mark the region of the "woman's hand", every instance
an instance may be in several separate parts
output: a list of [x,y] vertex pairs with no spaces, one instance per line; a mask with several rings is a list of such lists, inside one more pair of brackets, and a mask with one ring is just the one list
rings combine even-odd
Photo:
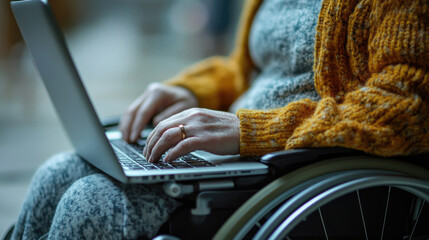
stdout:
[[135,142],[139,137],[141,132],[151,119],[153,119],[153,124],[156,125],[163,120],[175,114],[187,109],[198,106],[198,102],[194,95],[183,87],[169,86],[157,83],[154,83],[149,85],[146,91],[128,107],[127,111],[123,114],[119,126],[123,139],[128,142]]
[[[163,161],[170,162],[179,157],[196,150],[204,150],[216,154],[238,154],[239,150],[239,141],[240,137],[239,126],[239,118],[234,114],[224,112],[198,108],[194,108],[182,112],[160,122],[149,136],[143,153],[149,162],[157,162],[164,152],[170,149]],[[182,130],[177,126],[183,124],[186,137],[182,140]]]

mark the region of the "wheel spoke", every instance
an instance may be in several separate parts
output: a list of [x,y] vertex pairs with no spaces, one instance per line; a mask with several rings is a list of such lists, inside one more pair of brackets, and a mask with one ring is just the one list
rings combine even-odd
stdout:
[[356,191],[359,204],[360,212],[363,224],[365,234],[366,238],[366,240],[368,240],[368,236],[367,231],[365,219],[364,217],[363,210],[360,197],[359,190]]
[[388,208],[390,199],[391,190],[391,186],[389,186],[388,191],[387,199],[386,204],[384,216],[382,228],[381,239],[382,240],[384,235],[385,225],[387,217]]
[[321,221],[323,227],[326,240],[330,239],[328,237],[328,236],[326,228],[324,221],[324,219],[320,208],[318,208],[318,210]]
[[409,239],[411,240],[413,236],[415,229],[417,225],[422,211],[425,203],[425,201],[423,201],[423,203],[421,205],[419,212],[417,216],[417,219],[416,219]]

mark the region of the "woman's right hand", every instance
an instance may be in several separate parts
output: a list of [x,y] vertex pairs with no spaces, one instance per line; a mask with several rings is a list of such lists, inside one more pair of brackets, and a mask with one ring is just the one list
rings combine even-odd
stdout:
[[123,115],[120,122],[119,127],[122,134],[122,138],[126,141],[131,143],[137,141],[143,128],[148,124],[152,118],[154,126],[155,126],[161,121],[173,115],[189,108],[198,107],[198,102],[195,96],[191,92],[184,88],[175,86],[170,86],[158,83],[151,83],[144,93],[131,104]]

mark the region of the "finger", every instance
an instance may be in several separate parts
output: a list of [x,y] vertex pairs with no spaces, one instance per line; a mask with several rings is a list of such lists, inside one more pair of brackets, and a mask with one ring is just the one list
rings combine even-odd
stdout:
[[141,132],[146,125],[152,117],[154,114],[158,106],[157,102],[157,97],[148,97],[140,106],[138,109],[133,122],[131,131],[130,136],[130,142],[136,142]]
[[149,162],[156,162],[159,160],[163,153],[165,153],[167,150],[176,145],[182,140],[181,130],[178,128],[171,128],[167,130],[166,130],[161,137],[155,144],[148,159]]
[[[146,158],[148,155],[148,149],[151,149],[148,147],[155,135],[158,139],[166,129],[173,127],[168,123],[175,119],[180,118],[182,117],[180,117],[183,112],[180,113],[176,114],[164,120],[157,124],[153,130],[149,135],[146,140],[146,145],[143,151],[143,154]],[[179,125],[178,123],[177,126]]]
[[178,127],[181,123],[179,122],[185,122],[180,118],[175,115],[163,121],[155,127],[155,128],[151,133],[147,139],[145,149],[144,147],[143,155],[148,159],[154,146],[159,140],[164,133],[166,131],[171,128],[176,128],[176,127],[180,130]]
[[131,129],[137,110],[148,94],[145,91],[141,96],[136,99],[127,109],[125,113],[122,116],[119,125],[119,130],[121,131],[123,139],[128,142]]
[[155,135],[160,134],[156,131],[159,130],[163,128],[169,128],[179,126],[180,124],[184,124],[185,125],[192,117],[191,109],[187,109],[185,110],[180,112],[173,115],[168,118],[163,120],[159,123],[157,125],[154,130],[149,135],[146,141],[150,141]]
[[179,157],[183,156],[198,149],[202,149],[198,146],[201,145],[201,139],[200,139],[196,137],[191,137],[185,139],[181,141],[168,152],[164,159],[165,162],[171,162]]
[[170,117],[183,111],[184,110],[188,109],[188,104],[185,102],[178,102],[168,107],[154,117],[153,122],[154,126],[158,125],[161,121],[166,119]]
[[128,142],[129,140],[129,136],[132,122],[136,112],[131,110],[126,112],[122,115],[119,125],[119,130],[121,131],[122,135],[122,139]]

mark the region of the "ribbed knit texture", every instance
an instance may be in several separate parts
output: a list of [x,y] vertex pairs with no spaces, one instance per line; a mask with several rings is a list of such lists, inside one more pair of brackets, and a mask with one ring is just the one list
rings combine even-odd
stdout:
[[[361,150],[370,153],[385,156],[403,155],[429,152],[429,2],[425,0],[324,0],[320,14],[316,36],[314,69],[316,89],[321,97],[320,101],[303,100],[289,104],[282,108],[270,110],[238,110],[241,125],[240,154],[247,155],[258,155],[273,151],[296,148],[339,146]],[[200,106],[216,109],[226,109],[248,86],[248,75],[253,65],[249,55],[247,42],[249,29],[254,15],[261,1],[255,0],[247,2],[235,51],[229,58],[205,61],[169,83],[186,87],[196,95],[200,102]]]

